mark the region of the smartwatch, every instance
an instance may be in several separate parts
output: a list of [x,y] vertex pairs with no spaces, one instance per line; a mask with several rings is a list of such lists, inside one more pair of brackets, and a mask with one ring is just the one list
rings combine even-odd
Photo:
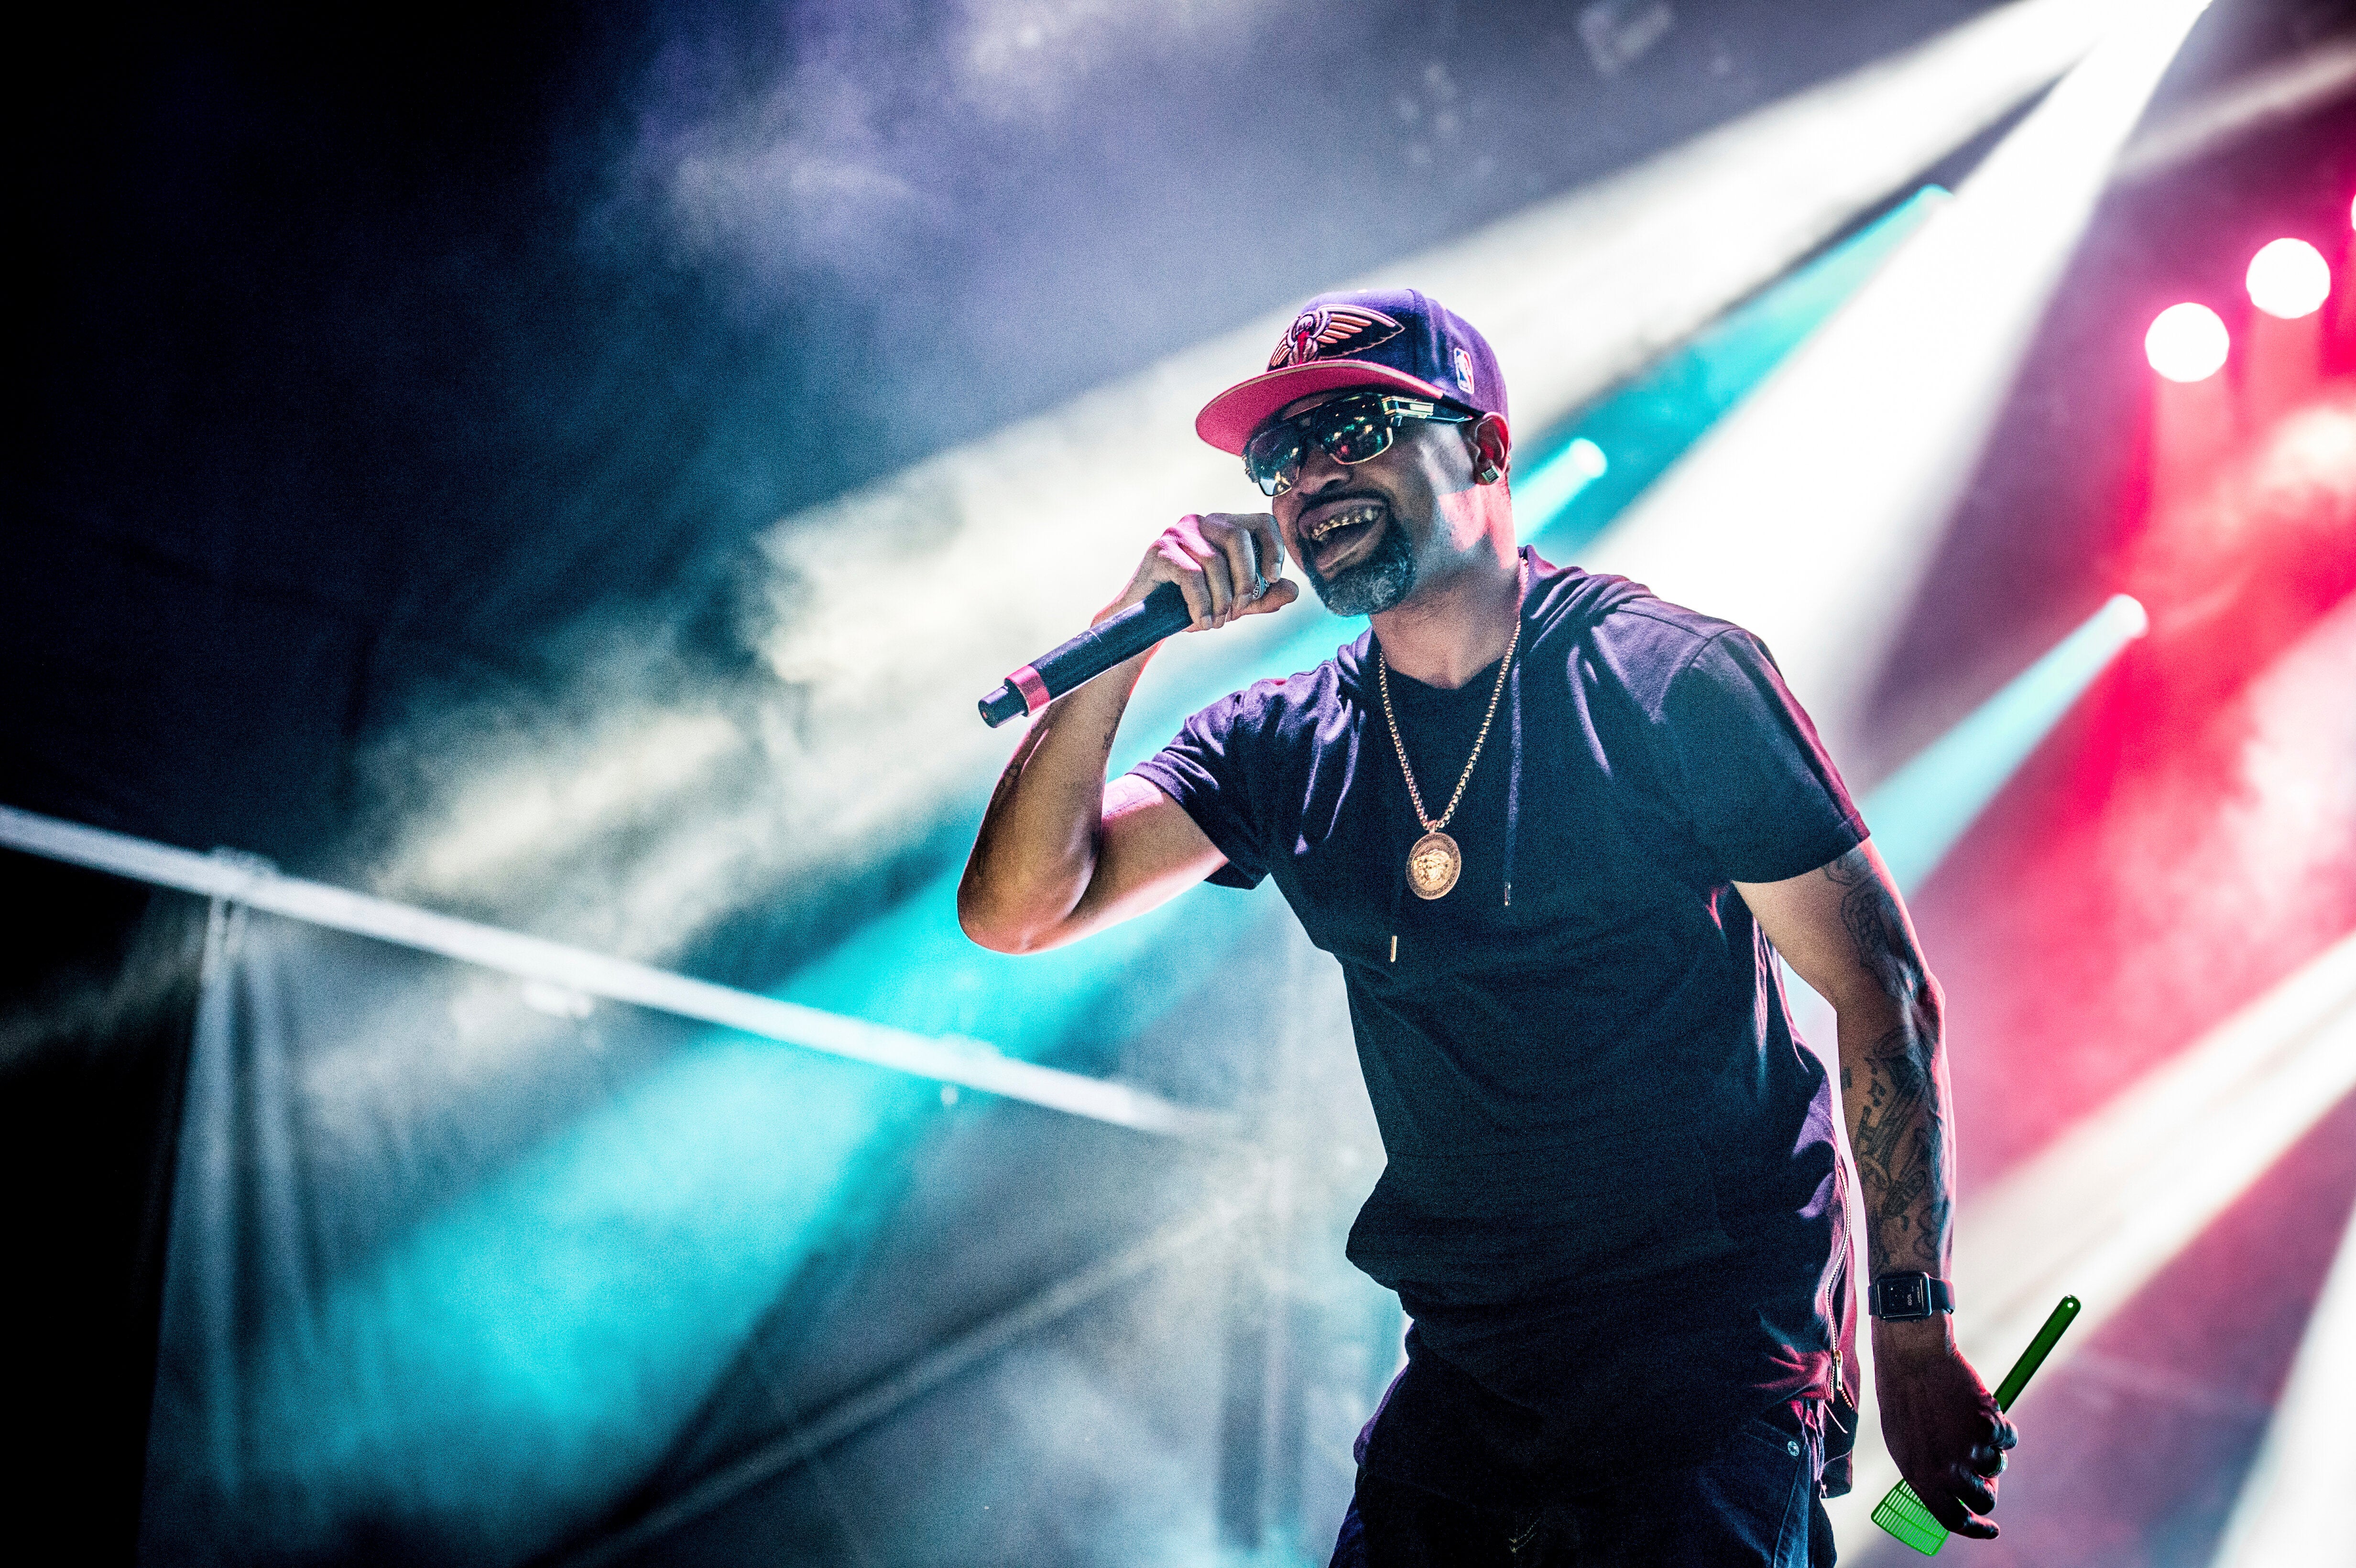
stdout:
[[1947,1281],[1920,1271],[1908,1273],[1890,1273],[1875,1277],[1868,1293],[1869,1314],[1877,1319],[1898,1320],[1927,1318],[1935,1313],[1954,1312],[1954,1292]]

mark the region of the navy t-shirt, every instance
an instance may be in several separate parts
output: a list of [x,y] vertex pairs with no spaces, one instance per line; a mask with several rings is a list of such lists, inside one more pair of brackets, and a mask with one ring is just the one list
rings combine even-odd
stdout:
[[[1420,835],[1381,705],[1368,633],[1314,669],[1222,698],[1135,771],[1176,799],[1227,859],[1213,880],[1247,888],[1272,875],[1314,943],[1342,963],[1361,1062],[1389,1161],[1350,1235],[1351,1260],[1398,1294],[1413,1319],[1410,1368],[1373,1431],[1365,1463],[1398,1478],[1482,1502],[1520,1476],[1697,1452],[1775,1401],[1829,1392],[1847,1321],[1846,1232],[1826,1074],[1792,1032],[1771,951],[1731,882],[1780,881],[1833,860],[1865,837],[1864,823],[1762,645],[1741,629],[1665,603],[1627,581],[1552,567],[1526,550],[1531,571],[1519,651],[1481,759],[1448,829],[1463,852],[1461,880],[1441,900],[1416,899],[1404,880],[1408,849]],[[1495,684],[1494,666],[1451,692],[1391,674],[1397,722],[1428,808],[1443,807],[1470,752]]]

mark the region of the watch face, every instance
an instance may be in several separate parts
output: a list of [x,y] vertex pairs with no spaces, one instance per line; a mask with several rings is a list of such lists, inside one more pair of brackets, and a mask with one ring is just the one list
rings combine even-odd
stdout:
[[1876,1282],[1877,1292],[1880,1298],[1879,1315],[1885,1317],[1909,1317],[1928,1316],[1928,1280],[1925,1275],[1914,1274],[1910,1275],[1889,1276]]

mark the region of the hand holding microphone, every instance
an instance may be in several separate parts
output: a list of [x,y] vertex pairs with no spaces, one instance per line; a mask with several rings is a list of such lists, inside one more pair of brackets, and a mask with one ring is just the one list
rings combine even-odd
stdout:
[[1180,629],[1211,630],[1244,614],[1271,613],[1298,598],[1298,586],[1281,577],[1284,547],[1273,517],[1266,514],[1189,514],[1156,538],[1129,586],[1091,628],[1016,671],[979,706],[984,721],[993,727],[1020,713],[1035,713],[1052,699],[1149,648]]

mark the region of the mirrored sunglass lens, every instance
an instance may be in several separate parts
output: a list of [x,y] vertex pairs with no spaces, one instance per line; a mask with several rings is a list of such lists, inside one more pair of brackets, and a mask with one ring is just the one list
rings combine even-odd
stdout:
[[1393,432],[1388,423],[1362,414],[1338,422],[1323,433],[1321,443],[1324,451],[1338,462],[1346,464],[1363,463],[1381,454],[1390,443]]
[[1267,495],[1274,496],[1288,487],[1297,475],[1301,446],[1298,433],[1288,427],[1280,427],[1255,437],[1247,446],[1244,455],[1248,474]]

